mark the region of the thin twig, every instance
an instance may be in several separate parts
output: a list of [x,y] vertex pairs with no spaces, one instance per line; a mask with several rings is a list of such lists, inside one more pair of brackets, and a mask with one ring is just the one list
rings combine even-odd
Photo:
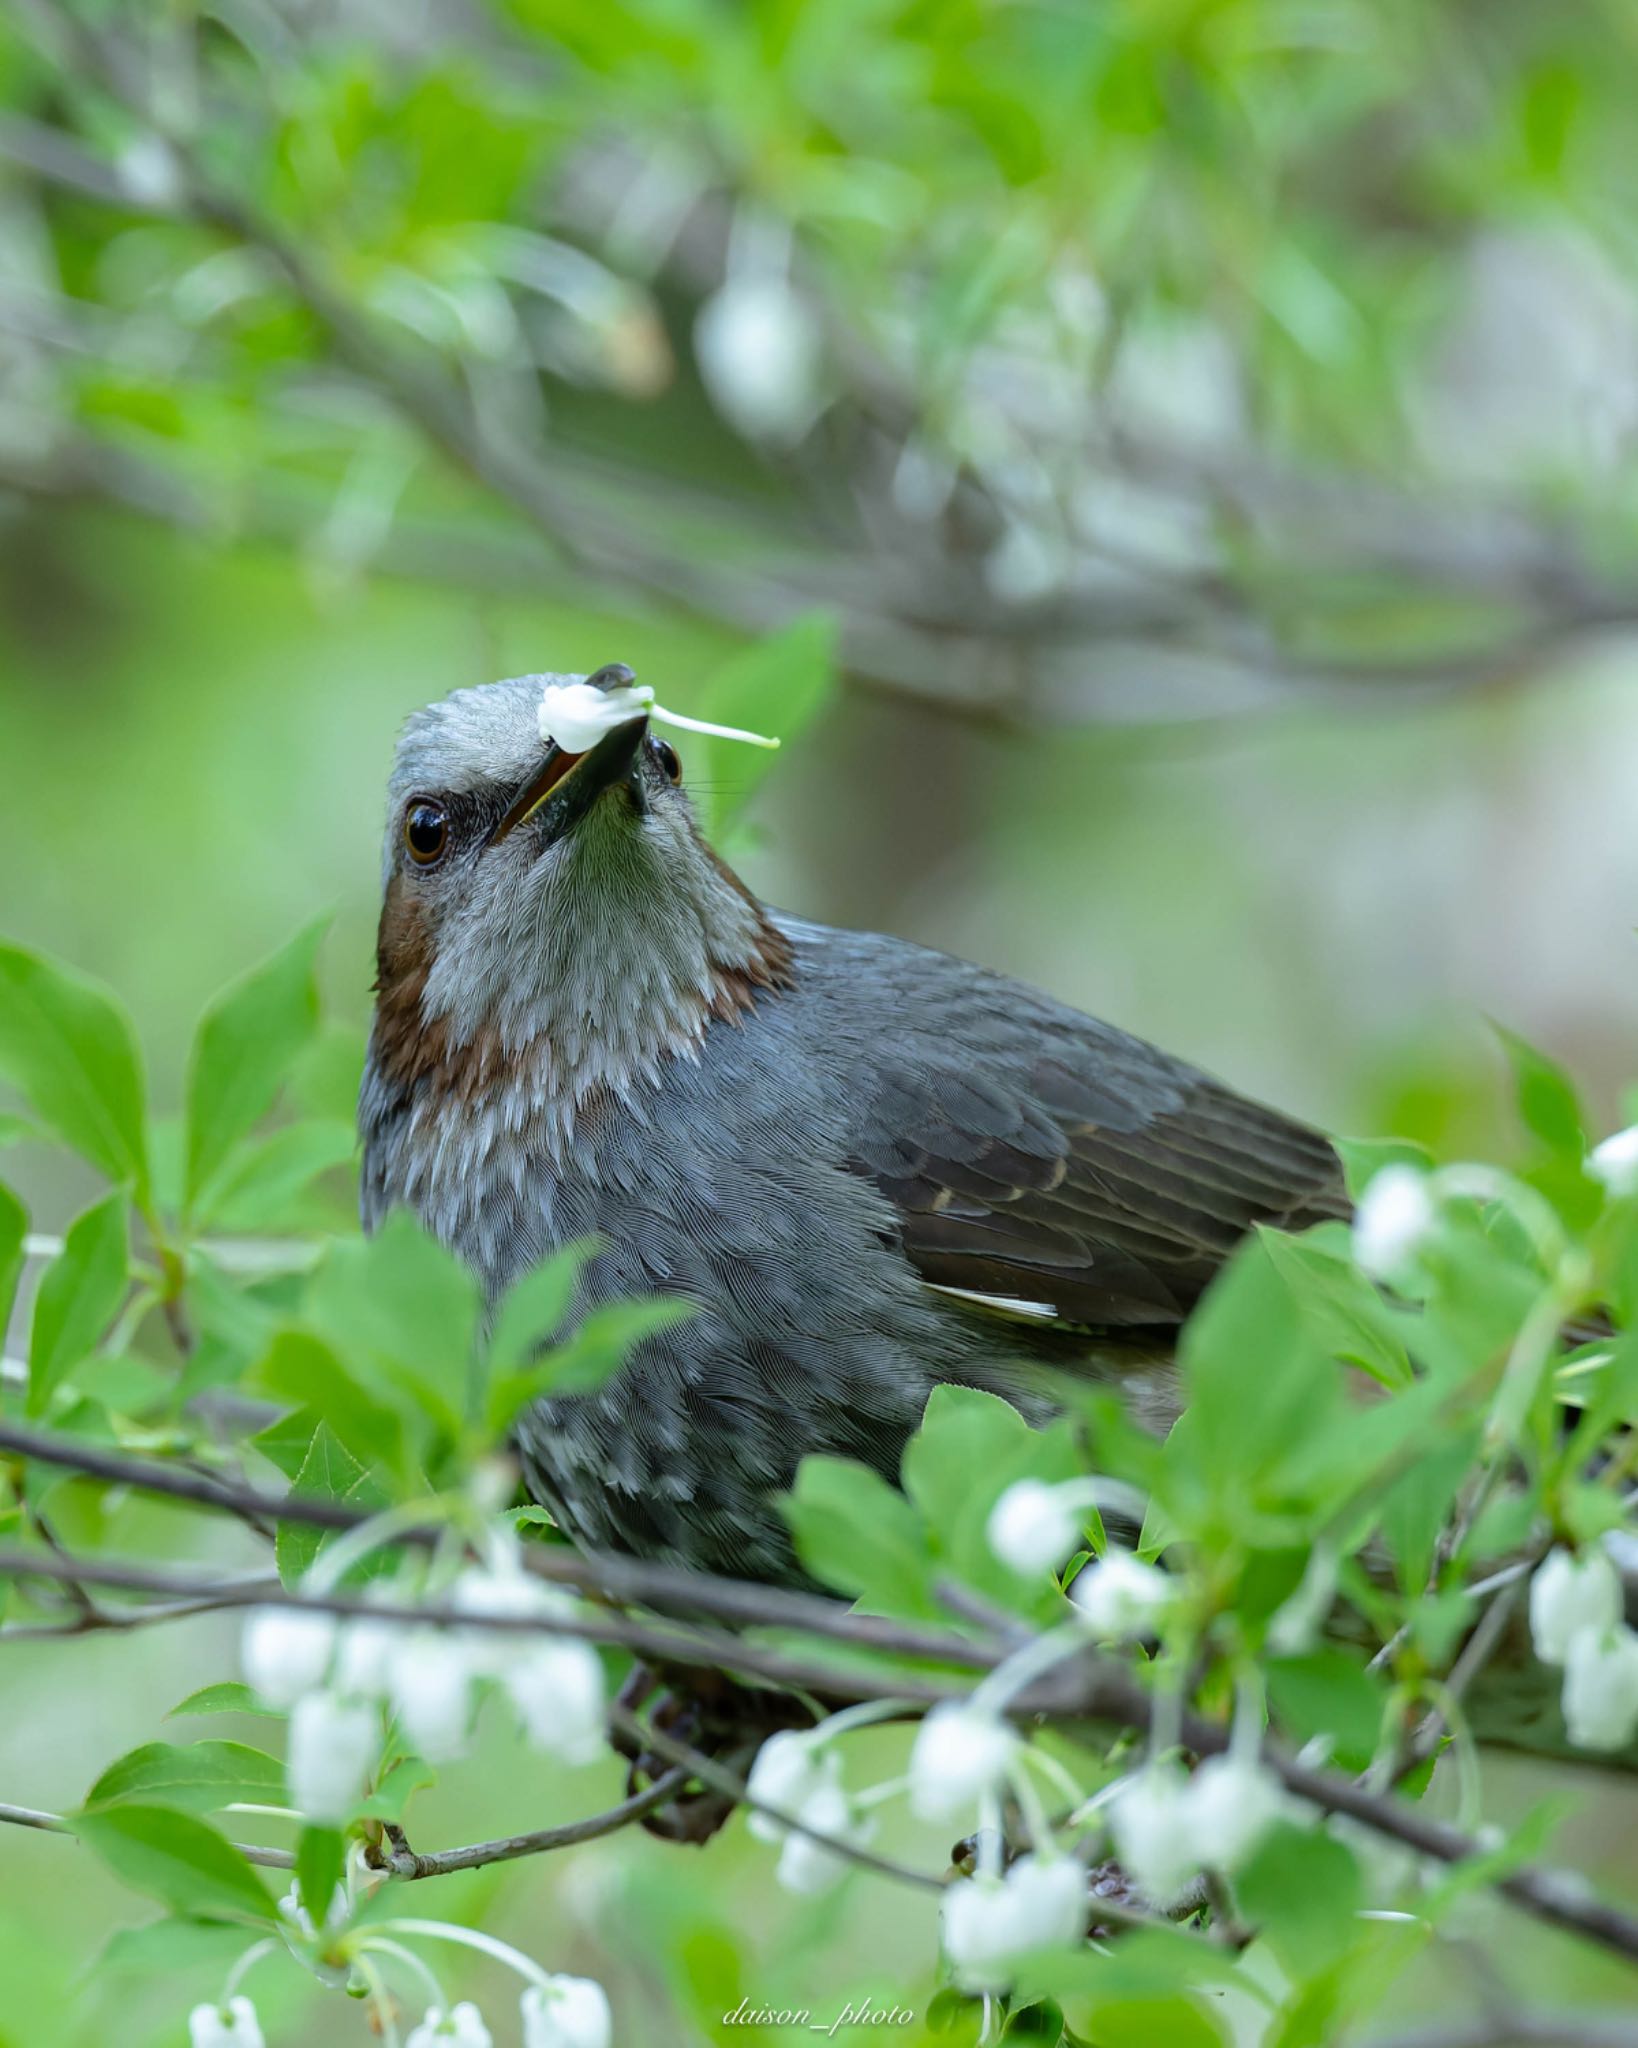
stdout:
[[416,1853],[398,1831],[388,1831],[397,1836],[390,1852],[376,1851],[373,1865],[405,1880],[419,1880],[563,1849],[606,1836],[636,1822],[667,1803],[690,1779],[690,1770],[678,1766],[645,1789],[608,1810],[558,1826],[438,1852]]
[[[46,1811],[0,1802],[0,1824],[6,1824],[74,1837],[77,1833],[71,1822],[62,1816]],[[250,1862],[265,1868],[287,1870],[296,1867],[293,1853],[260,1845],[236,1843],[234,1847]]]

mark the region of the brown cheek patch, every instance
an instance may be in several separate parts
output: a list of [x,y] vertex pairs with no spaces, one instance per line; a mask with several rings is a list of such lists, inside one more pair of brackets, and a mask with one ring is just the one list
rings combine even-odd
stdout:
[[433,944],[424,911],[410,880],[400,873],[388,883],[378,930],[376,1008],[371,1043],[379,1073],[405,1093],[423,1082],[471,1101],[505,1078],[505,1064],[497,1035],[486,1028],[470,1043],[452,1048],[445,1019],[425,1020],[422,1004],[433,958]]

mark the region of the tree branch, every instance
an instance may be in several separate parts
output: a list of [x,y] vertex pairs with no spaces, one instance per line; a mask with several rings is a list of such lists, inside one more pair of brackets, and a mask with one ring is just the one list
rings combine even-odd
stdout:
[[[67,1819],[51,1812],[0,1802],[0,1823],[75,1837],[75,1830]],[[238,1843],[233,1845],[251,1863],[270,1869],[289,1870],[295,1868],[295,1856],[289,1852],[259,1845]]]
[[609,1835],[639,1820],[667,1803],[689,1780],[691,1772],[679,1766],[616,1806],[583,1819],[532,1832],[425,1854],[414,1852],[400,1834],[389,1853],[377,1849],[368,1857],[373,1866],[405,1880],[418,1880],[555,1851]]
[[[665,1629],[600,1615],[477,1615],[444,1605],[386,1607],[347,1593],[261,1596],[231,1588],[220,1605],[274,1604],[399,1625],[569,1635],[628,1648],[660,1661],[739,1671],[795,1691],[848,1699],[899,1699],[919,1706],[965,1695],[955,1679],[899,1671],[877,1676],[774,1651],[742,1638],[674,1623]],[[1269,1743],[1262,1758],[1290,1793],[1322,1811],[1341,1813],[1437,1862],[1459,1866],[1494,1853],[1466,1834],[1338,1773],[1314,1770]],[[1128,1667],[1088,1649],[1014,1697],[1006,1711],[1023,1722],[1041,1715],[1069,1723],[1087,1720],[1146,1731],[1155,1714],[1151,1693]],[[1584,1880],[1545,1867],[1527,1866],[1488,1879],[1500,1894],[1535,1916],[1638,1962],[1638,1917],[1588,1895]],[[70,1559],[7,1548],[0,1551],[0,1576],[61,1578],[159,1592],[173,1599],[209,1599],[216,1590],[209,1580],[122,1563]],[[876,1624],[875,1648],[992,1670],[1006,1654],[958,1635],[885,1622]],[[1177,1733],[1185,1746],[1203,1757],[1226,1751],[1230,1735],[1224,1726],[1193,1713],[1184,1715]],[[657,1731],[643,1729],[642,1739],[670,1760],[695,1768],[695,1752],[670,1751]],[[814,1598],[762,1588],[766,1600],[802,1606]]]

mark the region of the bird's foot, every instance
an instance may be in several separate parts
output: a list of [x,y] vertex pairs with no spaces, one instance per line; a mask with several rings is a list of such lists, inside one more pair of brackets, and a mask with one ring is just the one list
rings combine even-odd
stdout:
[[[812,1715],[788,1695],[748,1688],[713,1670],[659,1670],[640,1662],[633,1667],[618,1695],[611,1743],[628,1762],[627,1791],[631,1796],[676,1770],[678,1745],[740,1777],[767,1736],[782,1729],[811,1725]],[[695,1781],[641,1820],[644,1829],[663,1839],[700,1845],[712,1838],[726,1822],[737,1801],[732,1791]]]

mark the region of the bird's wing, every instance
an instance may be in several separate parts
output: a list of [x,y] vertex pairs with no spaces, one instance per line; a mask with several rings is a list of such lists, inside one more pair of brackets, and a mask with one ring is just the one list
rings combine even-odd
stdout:
[[1294,1228],[1348,1213],[1337,1156],[1319,1133],[1249,1101],[1143,1043],[1036,998],[1025,1009],[995,1004],[992,981],[975,1016],[971,983],[956,1002],[946,1038],[918,1035],[905,1057],[878,1064],[856,1129],[856,1163],[899,1212],[904,1253],[927,1282],[1015,1313],[1098,1330],[1164,1329],[1179,1324],[1240,1239],[1259,1222]]

